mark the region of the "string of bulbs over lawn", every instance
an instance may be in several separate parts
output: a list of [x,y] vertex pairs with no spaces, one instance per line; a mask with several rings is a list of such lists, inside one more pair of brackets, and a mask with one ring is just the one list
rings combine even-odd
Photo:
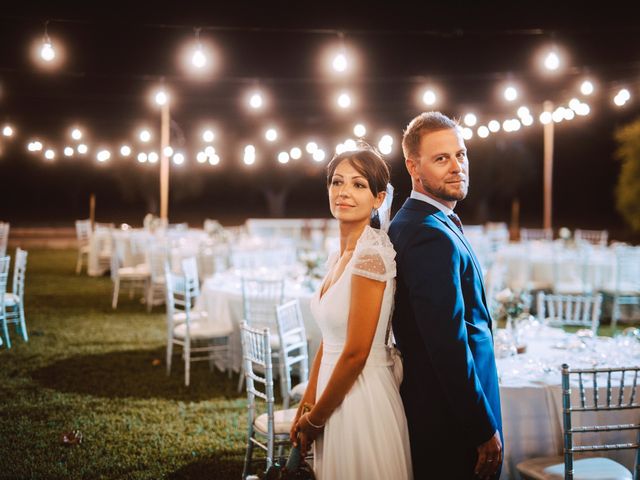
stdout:
[[[525,105],[518,105],[519,91],[515,84],[507,82],[503,89],[504,100],[514,105],[514,114],[505,118],[486,118],[481,122],[475,112],[463,112],[460,117],[463,137],[468,141],[475,138],[484,139],[501,131],[508,133],[535,125],[535,114],[540,124],[557,123],[590,115],[591,105],[578,97],[587,98],[596,94],[596,82],[591,78],[584,78],[579,83],[575,97],[551,111],[534,112]],[[187,152],[167,145],[159,151],[148,147],[155,136],[151,129],[144,128],[133,134],[134,142],[124,142],[117,148],[111,148],[98,141],[92,147],[84,142],[85,132],[79,125],[68,129],[69,138],[62,141],[46,141],[34,135],[24,135],[28,139],[26,147],[29,152],[42,154],[45,160],[52,161],[61,156],[67,157],[95,155],[97,161],[103,163],[109,161],[116,152],[123,158],[136,158],[139,163],[156,164],[162,155],[170,157],[175,165],[183,165],[189,156]],[[301,159],[305,151],[314,162],[323,162],[334,152],[356,149],[356,139],[366,138],[369,129],[364,121],[353,125],[353,136],[335,145],[327,141],[322,142],[319,136],[308,140],[305,145],[285,145],[276,156],[278,163],[284,164]],[[185,62],[194,73],[206,74],[212,67],[212,54],[208,46],[201,38],[201,28],[194,28],[195,37],[193,43],[185,47]],[[330,70],[337,75],[348,75],[355,55],[347,48],[343,33],[330,30],[323,30],[319,32],[338,35],[338,46],[326,56]],[[200,146],[193,157],[200,164],[217,165],[222,161],[215,147],[216,133],[212,128],[205,128],[199,135]],[[39,62],[49,68],[57,68],[61,63],[58,45],[53,42],[48,33],[48,22],[45,22],[44,34],[34,51]],[[552,46],[541,56],[543,68],[549,72],[559,72],[562,62],[557,46]],[[441,91],[434,85],[424,85],[420,91],[419,102],[424,107],[437,108]],[[246,95],[248,108],[261,111],[265,106],[264,91],[252,88]],[[387,131],[379,134],[375,143],[381,153],[387,155],[393,151],[395,143],[393,135]],[[348,110],[354,106],[354,96],[347,89],[336,92],[335,101],[336,108]],[[253,165],[260,156],[255,144],[246,144],[240,151],[244,165]],[[617,88],[612,94],[612,103],[618,107],[624,107],[631,99],[631,92],[626,88]],[[160,107],[168,106],[171,101],[171,94],[163,87],[152,92],[153,101]],[[263,132],[266,141],[274,145],[282,138],[275,125],[267,125]],[[6,138],[15,138],[18,128],[8,123],[2,127],[2,135]],[[371,143],[373,135],[366,139]]]

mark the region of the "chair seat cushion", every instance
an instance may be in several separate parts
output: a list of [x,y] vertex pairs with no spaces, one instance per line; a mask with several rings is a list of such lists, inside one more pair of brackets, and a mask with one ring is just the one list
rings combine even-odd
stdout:
[[308,385],[308,382],[304,382],[296,385],[291,389],[290,394],[289,393],[291,399],[298,400],[302,398],[305,392]]
[[[225,337],[231,334],[231,329],[225,326],[222,326],[213,322],[209,322],[205,321],[207,312],[203,312],[205,315],[201,316],[200,315],[194,316],[194,314],[198,312],[192,312],[190,316],[191,317],[190,330],[190,335],[192,339],[204,339],[221,337]],[[185,338],[186,334],[186,319],[184,316],[182,322],[177,325],[174,329],[174,336],[177,338]],[[174,320],[179,321],[175,318],[181,314],[174,315]]]
[[16,294],[12,293],[6,293],[4,297],[4,302],[6,307],[13,307],[19,304],[20,303],[20,299]]
[[118,274],[120,278],[133,279],[144,279],[149,276],[149,272],[147,266],[143,264],[132,267],[124,267],[118,268]]
[[[274,411],[274,434],[289,434],[293,421],[297,412],[297,409],[288,409],[286,410],[278,410]],[[268,432],[268,415],[265,413],[256,418],[254,425],[255,429],[266,436]]]
[[[592,458],[584,458],[574,461],[574,480],[632,480],[633,476],[628,469],[616,462],[610,459],[602,457],[596,457]],[[564,460],[562,456],[556,456],[554,457],[545,457],[532,459],[519,463],[517,466],[518,471],[526,478],[545,480],[564,480]]]

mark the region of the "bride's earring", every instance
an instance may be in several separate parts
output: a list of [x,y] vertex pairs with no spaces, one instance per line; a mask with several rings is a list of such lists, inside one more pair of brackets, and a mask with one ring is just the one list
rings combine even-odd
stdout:
[[370,226],[379,230],[381,225],[379,216],[378,211],[377,209],[372,209],[370,220]]

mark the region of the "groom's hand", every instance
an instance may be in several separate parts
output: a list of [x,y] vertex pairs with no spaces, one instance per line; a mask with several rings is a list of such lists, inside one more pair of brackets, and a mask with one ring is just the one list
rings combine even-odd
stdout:
[[499,433],[497,430],[491,439],[477,447],[478,455],[478,459],[474,471],[477,477],[481,479],[490,479],[498,470],[502,461],[502,445]]

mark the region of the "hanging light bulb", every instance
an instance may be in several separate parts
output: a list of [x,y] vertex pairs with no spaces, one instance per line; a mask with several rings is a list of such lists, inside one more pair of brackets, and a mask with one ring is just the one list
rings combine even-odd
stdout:
[[344,72],[347,68],[348,64],[347,59],[345,54],[341,51],[336,55],[335,56],[332,62],[332,66],[333,70],[339,73],[340,73]]
[[192,67],[192,71],[199,72],[203,72],[208,69],[209,65],[209,60],[204,48],[200,40],[200,28],[194,28],[195,36],[195,44],[192,49],[190,53],[189,58],[190,67]]
[[48,63],[52,62],[56,57],[56,52],[52,42],[48,35],[48,29],[47,29],[49,21],[47,20],[45,23],[45,29],[43,37],[42,44],[40,50],[40,55],[41,59]]
[[560,59],[557,53],[552,50],[545,56],[544,61],[544,66],[547,70],[552,71],[557,71],[560,65]]

